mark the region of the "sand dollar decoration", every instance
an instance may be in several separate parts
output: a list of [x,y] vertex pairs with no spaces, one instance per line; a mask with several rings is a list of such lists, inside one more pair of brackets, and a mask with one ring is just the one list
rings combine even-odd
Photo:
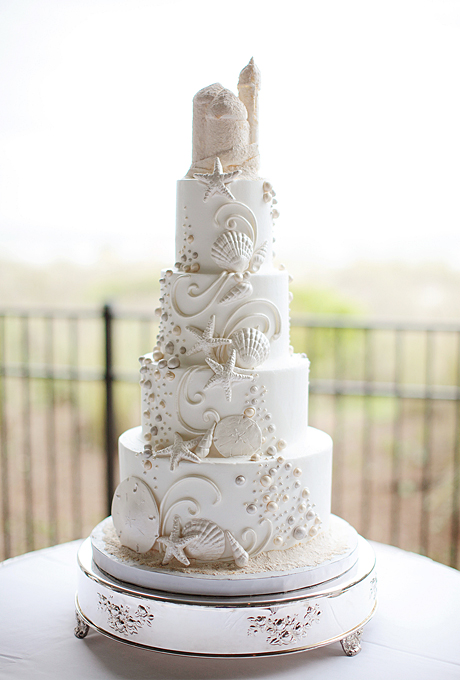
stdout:
[[262,443],[262,433],[260,428],[254,420],[243,415],[233,415],[224,418],[217,424],[214,434],[214,444],[221,455],[225,457],[251,456],[259,449]]
[[185,537],[196,534],[196,538],[189,543],[184,549],[188,556],[195,559],[210,561],[220,558],[225,550],[225,537],[224,533],[220,527],[212,521],[205,519],[195,519],[187,523],[182,530],[182,536]]
[[262,364],[268,358],[270,350],[270,342],[262,332],[255,328],[243,328],[231,334],[230,338],[237,353],[237,365],[242,368],[252,369]]
[[131,549],[138,553],[145,553],[152,547],[159,535],[159,513],[155,499],[149,487],[139,478],[133,476],[127,478],[120,483],[115,492],[112,504],[112,516],[115,529],[122,545]]

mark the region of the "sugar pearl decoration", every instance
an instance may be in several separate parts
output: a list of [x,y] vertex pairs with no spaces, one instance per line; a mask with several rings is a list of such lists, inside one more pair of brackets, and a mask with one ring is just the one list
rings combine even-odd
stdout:
[[281,546],[283,543],[283,538],[280,536],[276,536],[273,540],[273,544],[277,547]]
[[146,460],[143,465],[145,470],[150,470],[152,467],[152,462],[150,460]]
[[161,316],[161,309],[160,307],[155,309],[155,315],[157,316]]
[[162,416],[161,414],[157,414],[155,418],[155,419],[157,422],[161,422],[162,420]]
[[253,385],[250,389],[250,391],[253,395],[254,394],[258,392],[258,388],[257,385]]
[[281,439],[280,439],[277,444],[277,447],[280,451],[286,448],[287,445],[285,440]]
[[298,512],[300,513],[304,513],[306,510],[306,505],[303,503],[301,503],[298,507]]
[[151,429],[151,433],[154,437],[155,436],[158,434],[158,430],[157,426],[153,426]]
[[175,379],[175,375],[172,371],[168,371],[165,376],[168,381],[173,381]]
[[173,369],[175,369],[179,367],[180,366],[180,362],[178,358],[176,357],[172,357],[168,362],[168,368]]
[[292,467],[292,464],[288,462],[288,463],[285,464],[285,469],[289,471]]
[[262,497],[263,502],[267,503],[271,500],[270,495],[266,494]]
[[272,434],[276,431],[276,427],[272,424],[270,424],[267,429],[270,434]]
[[274,456],[277,452],[276,448],[273,446],[269,446],[267,449],[267,454]]
[[306,499],[310,496],[310,491],[306,486],[302,491],[302,497]]
[[246,480],[244,476],[242,475],[238,475],[235,479],[235,483],[240,486],[245,484]]
[[311,527],[309,531],[309,535],[313,537],[313,536],[317,535],[318,531],[318,528],[314,526],[312,527]]
[[169,341],[166,345],[165,349],[166,353],[171,354],[173,354],[175,349],[174,344],[172,341]]
[[246,417],[251,418],[255,415],[255,409],[251,407],[249,407],[245,409],[244,414]]
[[165,322],[168,320],[168,315],[165,311],[162,315],[161,313],[161,319],[164,323]]
[[151,439],[151,434],[149,433],[145,433],[144,436],[144,440],[146,441],[150,441]]
[[154,376],[155,380],[160,380],[161,376],[161,374],[159,370],[157,370],[154,372]]
[[295,518],[292,516],[290,516],[287,521],[290,526],[292,526],[295,522]]
[[298,526],[293,530],[293,537],[297,540],[303,540],[307,535],[307,531],[304,527]]
[[311,520],[315,518],[315,512],[313,510],[309,510],[307,514],[306,513],[306,518],[307,520]]
[[270,476],[269,475],[265,475],[263,476],[262,476],[260,481],[262,485],[262,486],[267,487],[271,486],[272,482],[272,480]]
[[181,333],[182,331],[180,326],[176,325],[173,329],[173,334],[177,336],[181,335]]
[[293,474],[296,478],[297,477],[301,476],[302,472],[302,470],[298,467],[293,470]]
[[278,509],[278,505],[276,502],[272,501],[270,501],[267,505],[267,510],[271,512],[276,512]]
[[254,504],[249,504],[248,506],[247,504],[246,510],[248,514],[255,514],[257,511],[257,506]]
[[167,360],[165,359],[163,359],[158,362],[158,367],[159,369],[163,369],[167,367]]
[[190,266],[190,270],[192,273],[196,273],[199,272],[200,268],[200,267],[199,263],[194,263]]

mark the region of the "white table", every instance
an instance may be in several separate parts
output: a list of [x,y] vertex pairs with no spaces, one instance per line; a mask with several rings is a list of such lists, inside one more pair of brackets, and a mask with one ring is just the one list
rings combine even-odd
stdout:
[[108,639],[92,630],[83,641],[74,637],[74,599],[78,572],[76,555],[80,540],[11,559],[0,565],[0,680],[8,680],[100,680],[122,678],[133,680],[176,679],[210,680],[259,679],[282,680],[306,678],[352,680],[431,680],[460,679],[460,573],[428,559],[381,544],[373,544],[377,557],[379,584],[379,608],[374,618],[365,626],[361,651],[356,657],[345,657],[339,643],[313,651],[267,658],[227,659],[205,659],[176,656],[139,649]]

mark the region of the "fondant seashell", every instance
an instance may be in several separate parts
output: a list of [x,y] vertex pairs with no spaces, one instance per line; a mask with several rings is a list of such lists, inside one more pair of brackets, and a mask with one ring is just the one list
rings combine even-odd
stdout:
[[260,248],[256,250],[252,258],[250,265],[250,271],[254,273],[258,271],[263,263],[266,257],[268,250],[268,241],[265,241]]
[[214,444],[222,456],[226,457],[249,456],[259,450],[262,443],[262,433],[260,427],[254,420],[243,415],[232,415],[224,418],[216,425],[214,436]]
[[216,263],[223,269],[227,271],[240,272],[246,271],[249,265],[253,252],[253,244],[251,239],[244,233],[235,231],[225,231],[214,243],[211,248],[211,256]]
[[236,349],[237,355],[237,365],[242,368],[252,369],[261,364],[268,358],[270,350],[270,342],[262,332],[255,328],[243,328],[231,334],[232,346]]
[[253,290],[252,284],[247,281],[243,281],[232,287],[219,301],[219,303],[228,304],[244,298],[251,294]]
[[184,537],[194,534],[199,534],[184,549],[187,555],[195,559],[210,561],[220,558],[224,552],[225,548],[225,537],[224,533],[220,527],[212,521],[205,519],[194,519],[187,523],[183,528],[182,535]]
[[139,478],[132,476],[122,481],[118,486],[113,497],[112,508],[112,516],[115,529],[122,545],[132,549],[138,553],[145,553],[153,546],[159,535],[159,513],[155,498],[149,486]]
[[240,568],[244,567],[248,564],[249,560],[249,555],[240,544],[234,537],[230,531],[226,530],[225,535],[230,544],[236,566]]
[[215,423],[209,428],[200,441],[195,450],[196,455],[197,455],[201,458],[205,458],[209,453],[210,448],[212,444],[213,437],[213,433],[215,428]]

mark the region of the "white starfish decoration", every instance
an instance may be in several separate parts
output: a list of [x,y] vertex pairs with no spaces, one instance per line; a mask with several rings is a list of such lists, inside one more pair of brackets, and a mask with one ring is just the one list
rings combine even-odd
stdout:
[[188,534],[186,537],[180,537],[181,529],[179,515],[175,515],[173,521],[173,526],[169,536],[160,536],[156,541],[167,548],[166,549],[162,564],[168,564],[173,557],[186,566],[191,563],[185,554],[184,549],[189,543],[197,538],[199,534],[195,533]]
[[216,194],[224,195],[231,200],[236,200],[230,191],[225,185],[231,182],[242,172],[238,169],[234,171],[223,173],[222,165],[220,159],[216,157],[214,165],[214,169],[212,174],[198,173],[194,173],[194,178],[207,185],[203,200],[206,201],[212,196]]
[[203,437],[201,436],[185,442],[179,433],[175,433],[174,438],[174,443],[166,448],[156,452],[156,455],[161,457],[170,456],[170,467],[171,471],[174,471],[181,460],[187,460],[196,463],[201,463],[201,458],[190,450],[199,444]]
[[214,338],[215,320],[215,315],[212,315],[204,331],[201,330],[192,326],[187,326],[186,329],[196,337],[198,341],[186,354],[186,357],[197,353],[203,351],[206,357],[212,356],[212,352],[215,348],[223,345],[232,343],[232,339],[218,338]]
[[233,350],[231,356],[225,364],[220,364],[215,360],[208,358],[205,359],[207,364],[215,373],[208,381],[204,387],[206,389],[216,384],[222,384],[227,400],[231,402],[232,394],[232,390],[231,386],[233,382],[240,382],[246,380],[253,380],[254,376],[243,373],[235,370],[236,356],[236,350]]

